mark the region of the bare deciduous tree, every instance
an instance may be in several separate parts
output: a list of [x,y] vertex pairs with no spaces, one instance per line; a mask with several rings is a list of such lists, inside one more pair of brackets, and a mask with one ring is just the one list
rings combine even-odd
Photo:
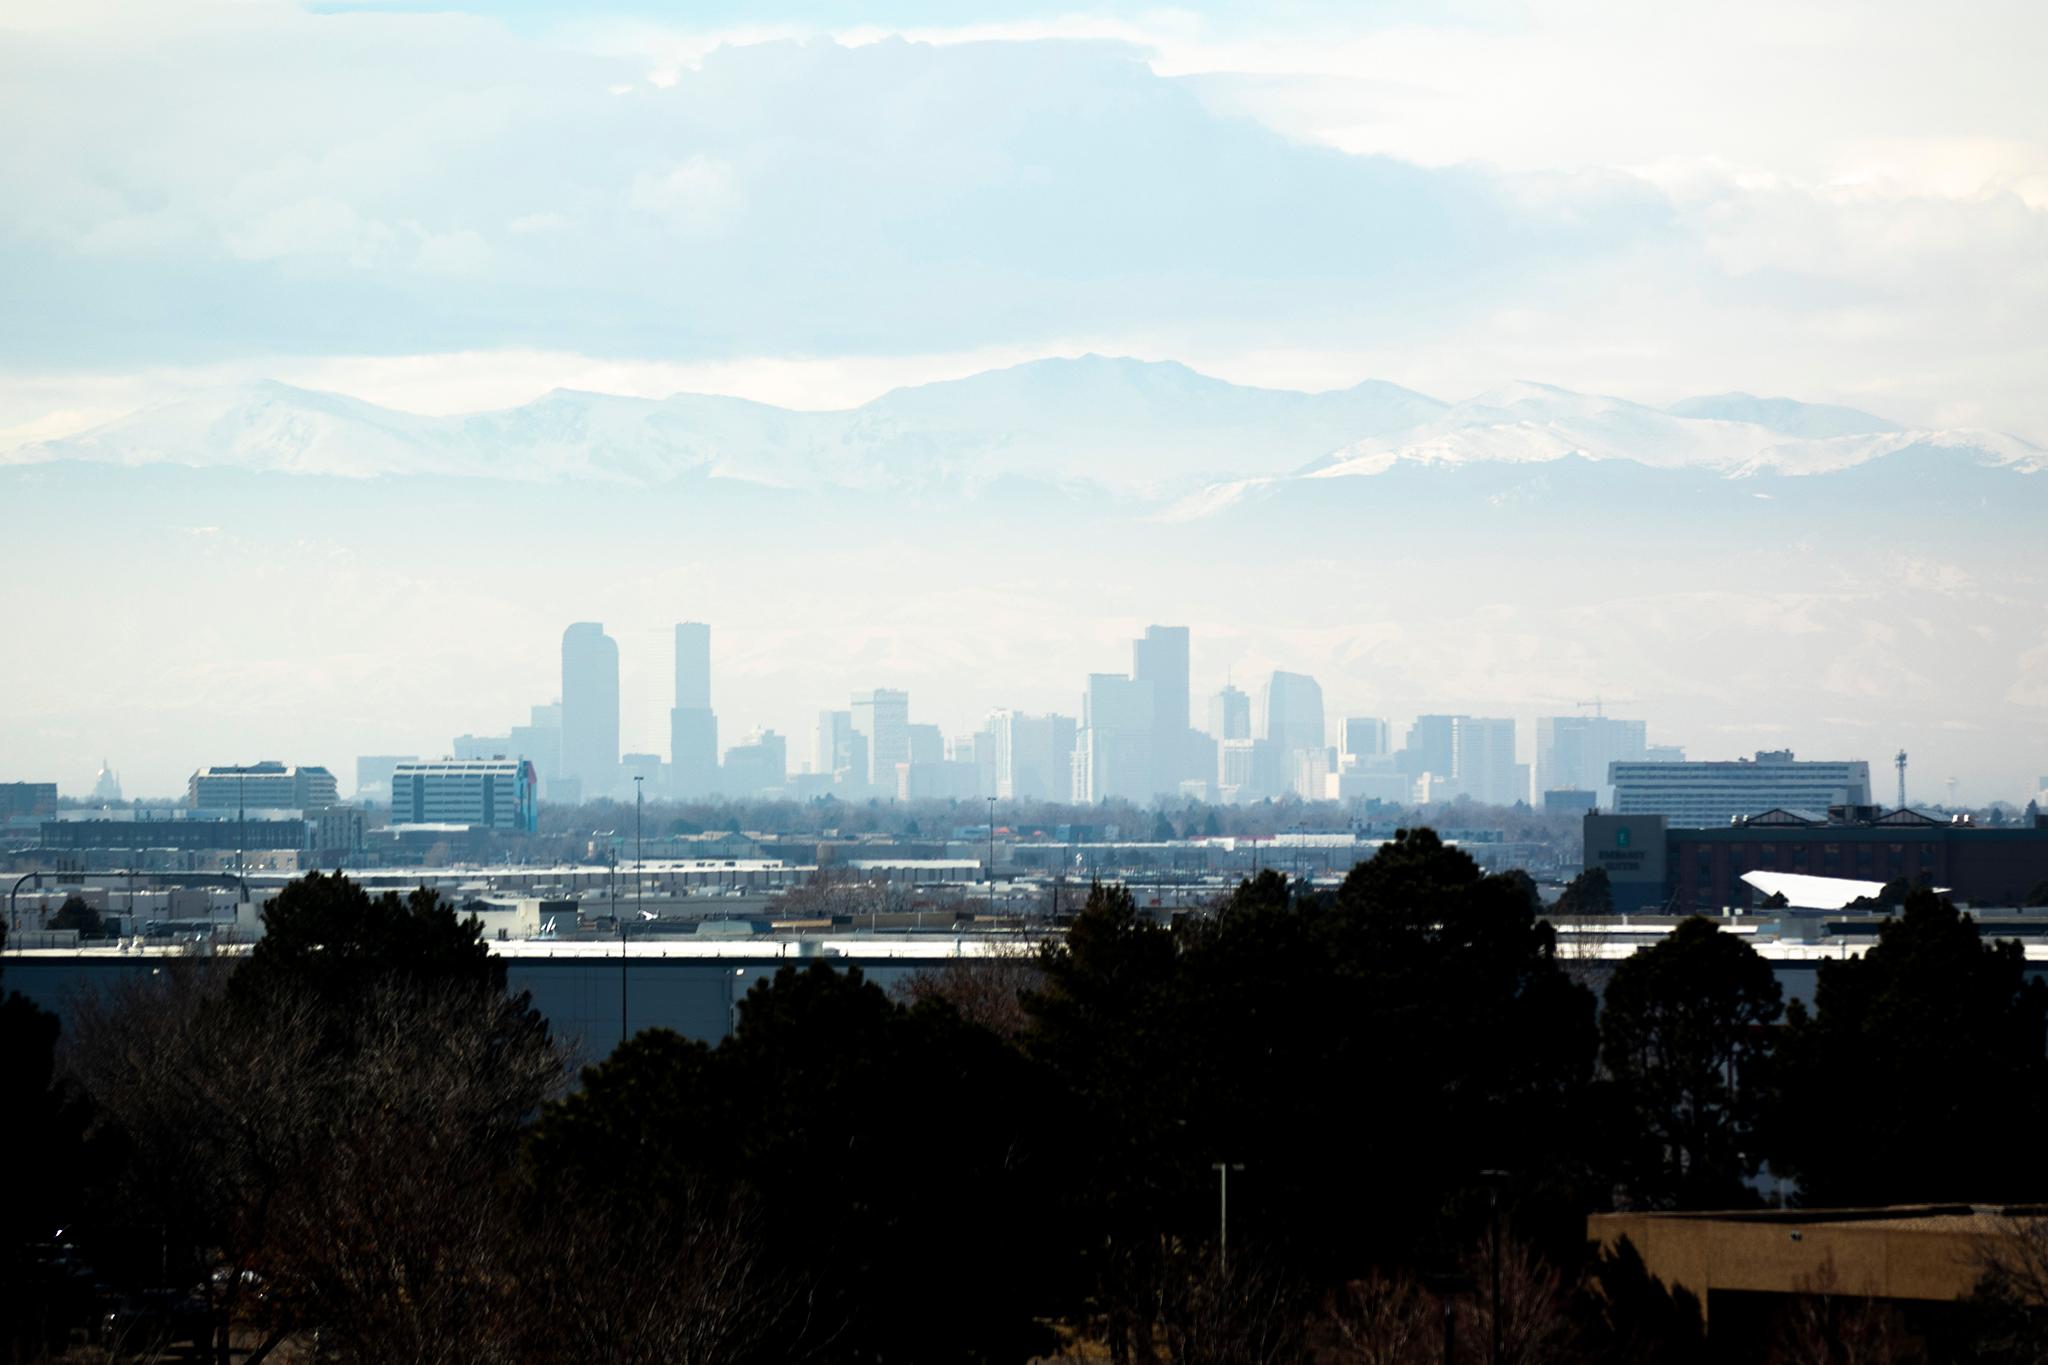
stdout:
[[[1499,1247],[1501,1362],[1505,1365],[1546,1365],[1575,1359],[1577,1350],[1569,1306],[1569,1284],[1558,1270],[1543,1260],[1527,1242],[1505,1235]],[[1457,1337],[1464,1360],[1490,1360],[1494,1328],[1492,1247],[1483,1239],[1462,1258],[1461,1268],[1476,1287],[1473,1293],[1462,1296],[1457,1306]]]
[[1801,1280],[1799,1291],[1782,1309],[1768,1359],[1771,1365],[1912,1365],[1926,1357],[1896,1308],[1864,1293],[1844,1288],[1830,1259],[1819,1271]]
[[1328,1365],[1433,1365],[1441,1359],[1444,1303],[1407,1273],[1376,1273],[1349,1283],[1330,1293],[1317,1324],[1318,1360]]
[[959,957],[917,971],[900,982],[890,993],[909,1006],[928,1000],[949,1004],[965,1021],[988,1030],[1009,1041],[1014,1041],[1029,1027],[1030,1017],[1022,1002],[1025,994],[1037,988],[1042,977],[1034,944],[977,957]]

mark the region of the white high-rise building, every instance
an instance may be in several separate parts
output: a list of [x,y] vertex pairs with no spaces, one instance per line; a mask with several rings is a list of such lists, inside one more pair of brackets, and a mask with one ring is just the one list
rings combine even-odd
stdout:
[[498,758],[481,760],[447,760],[397,763],[392,778],[391,824],[452,824],[515,832],[534,832],[537,820],[537,790],[532,763],[522,759]]
[[197,809],[222,812],[241,810],[291,810],[308,811],[339,804],[337,781],[326,768],[314,765],[288,765],[272,759],[245,765],[213,765],[195,772],[188,781],[188,804]]
[[1616,762],[1610,766],[1609,779],[1615,789],[1614,814],[1663,814],[1671,826],[1706,827],[1730,824],[1735,817],[1755,815],[1775,808],[1822,816],[1832,805],[1871,805],[1871,781],[1868,761],[1798,761],[1790,750],[1756,752],[1754,760]]
[[890,793],[897,787],[897,767],[911,761],[907,693],[899,690],[877,689],[854,694],[851,709],[854,730],[864,738],[867,752],[868,772],[863,776],[868,783]]

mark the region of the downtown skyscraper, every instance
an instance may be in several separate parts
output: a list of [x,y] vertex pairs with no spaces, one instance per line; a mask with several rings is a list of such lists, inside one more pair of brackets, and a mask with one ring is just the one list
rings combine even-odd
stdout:
[[605,633],[601,622],[577,622],[566,628],[562,638],[561,764],[564,776],[573,784],[577,798],[587,800],[612,795],[618,784],[620,747],[619,658],[617,643]]
[[670,712],[671,780],[674,795],[685,798],[705,797],[718,789],[719,769],[717,722],[711,703],[709,625],[688,621],[675,626],[674,704]]

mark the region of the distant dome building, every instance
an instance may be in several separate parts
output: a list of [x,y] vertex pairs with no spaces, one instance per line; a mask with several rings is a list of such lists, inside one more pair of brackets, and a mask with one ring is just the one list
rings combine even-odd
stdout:
[[123,802],[122,789],[117,775],[108,764],[107,760],[103,759],[102,767],[99,771],[91,795],[91,801],[108,805]]

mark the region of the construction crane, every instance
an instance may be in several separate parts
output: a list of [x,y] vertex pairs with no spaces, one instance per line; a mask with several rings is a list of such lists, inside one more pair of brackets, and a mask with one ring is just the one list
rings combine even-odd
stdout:
[[[1590,701],[1578,701],[1572,704],[1577,709],[1592,709],[1596,718],[1604,718],[1604,705],[1609,704],[1609,699],[1597,698]],[[1637,705],[1642,704],[1636,699],[1627,699],[1613,699],[1612,704],[1623,705]]]

